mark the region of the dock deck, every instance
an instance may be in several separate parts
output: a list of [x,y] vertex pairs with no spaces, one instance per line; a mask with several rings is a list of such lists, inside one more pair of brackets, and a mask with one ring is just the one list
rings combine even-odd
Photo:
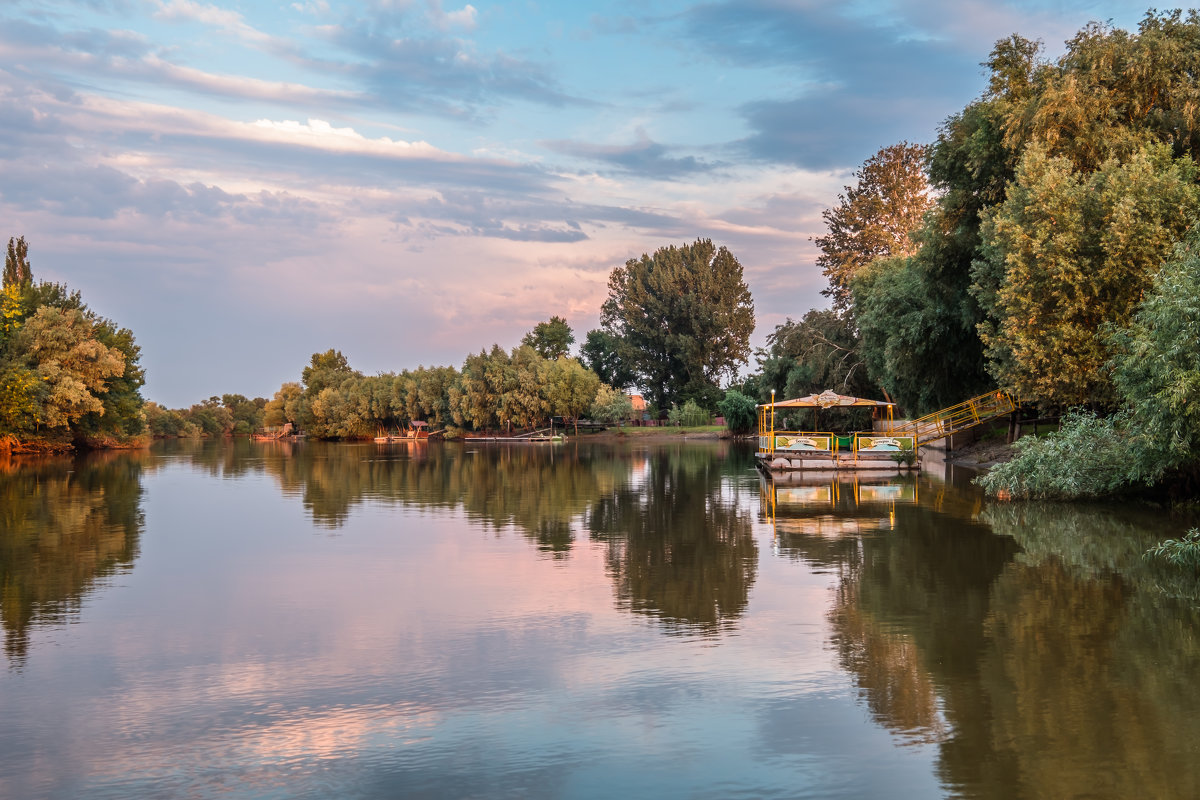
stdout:
[[793,453],[777,450],[773,452],[760,451],[756,454],[757,462],[760,468],[772,473],[801,471],[808,472],[891,472],[917,470],[917,464],[909,465],[894,459],[890,453],[818,452]]

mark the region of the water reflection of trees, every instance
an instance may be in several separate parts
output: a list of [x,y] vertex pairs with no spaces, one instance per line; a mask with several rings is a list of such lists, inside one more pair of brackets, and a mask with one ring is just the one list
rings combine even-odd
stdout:
[[837,571],[840,577],[830,617],[835,651],[862,691],[865,703],[878,722],[907,740],[939,742],[941,780],[955,793],[1004,797],[1130,796],[1200,797],[1200,770],[1191,755],[1200,730],[1200,692],[1191,675],[1200,659],[1200,617],[1195,596],[1140,554],[1164,534],[1161,524],[1123,511],[1072,506],[1013,505],[989,508],[980,519],[993,527],[923,507],[896,508],[895,529],[841,540],[790,535],[785,547],[802,557]]
[[5,651],[11,662],[21,663],[27,652],[30,630],[35,625],[62,623],[79,610],[83,598],[105,578],[133,567],[143,526],[141,474],[146,453],[109,453],[35,461],[7,461],[0,464],[0,616],[5,632]]
[[[1200,593],[1194,581],[1141,558],[1142,552],[1164,535],[1161,518],[1150,519],[1134,510],[1046,504],[993,507],[985,516],[997,531],[1011,535],[1024,551],[993,587],[993,610],[986,623],[991,645],[983,661],[985,682],[994,698],[994,741],[1038,742],[1015,753],[1025,794],[1034,786],[1045,796],[1079,795],[1085,786],[1100,797],[1200,797],[1200,769],[1194,759],[1194,742],[1200,739],[1200,688],[1194,680],[1195,665],[1200,662]],[[1120,765],[1110,771],[1096,773],[1095,765]]]
[[714,633],[744,612],[757,569],[758,554],[748,509],[740,508],[733,493],[723,492],[722,471],[707,451],[686,448],[674,451],[654,450],[648,455],[643,483],[621,485],[613,492],[599,498],[588,513],[587,526],[593,539],[607,544],[606,563],[615,583],[619,602],[635,612],[651,615],[678,629],[694,629],[704,633]]
[[990,535],[984,526],[940,514],[929,507],[897,507],[893,530],[861,538],[840,569],[841,578],[830,615],[834,645],[845,668],[853,674],[871,712],[878,722],[907,740],[947,742],[949,727],[959,725],[946,698],[957,686],[970,686],[976,677],[974,655],[984,647],[983,621],[989,606],[988,588],[1017,550],[1011,540]]
[[366,502],[396,503],[415,508],[461,508],[471,519],[495,531],[514,529],[553,558],[567,558],[581,529],[607,545],[607,561],[621,606],[659,618],[670,626],[714,631],[744,612],[758,561],[748,508],[742,508],[728,481],[753,475],[753,452],[722,442],[636,449],[602,445],[402,444],[396,445],[307,443],[300,445],[236,442],[187,445],[177,451],[211,474],[230,476],[256,470],[274,476],[286,493],[300,497],[316,524],[335,530],[345,524],[357,506]]

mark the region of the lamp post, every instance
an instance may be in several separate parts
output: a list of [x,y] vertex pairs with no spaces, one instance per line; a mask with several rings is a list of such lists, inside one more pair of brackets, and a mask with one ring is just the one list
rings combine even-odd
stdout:
[[773,455],[775,447],[774,424],[774,416],[775,390],[771,389],[771,422],[770,427],[771,433],[769,452]]

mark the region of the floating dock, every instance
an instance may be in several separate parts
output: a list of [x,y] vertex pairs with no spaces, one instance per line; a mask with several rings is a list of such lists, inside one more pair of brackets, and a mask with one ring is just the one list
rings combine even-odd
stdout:
[[[826,389],[822,394],[763,404],[758,407],[759,446],[756,455],[759,466],[772,474],[797,473],[902,471],[919,469],[919,446],[985,423],[1014,411],[1019,403],[1012,395],[1000,391],[988,393],[913,421],[897,422],[893,419],[894,403],[840,395]],[[873,409],[873,415],[884,428],[882,432],[860,432],[845,434],[781,430],[776,427],[777,414],[790,410],[808,408],[830,408],[868,407]]]

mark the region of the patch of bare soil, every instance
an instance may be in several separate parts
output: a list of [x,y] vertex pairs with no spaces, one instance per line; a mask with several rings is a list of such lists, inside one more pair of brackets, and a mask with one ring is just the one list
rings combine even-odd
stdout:
[[978,468],[986,468],[1011,460],[1015,453],[1013,445],[1001,440],[987,440],[977,442],[957,449],[948,454],[947,461],[957,464]]

